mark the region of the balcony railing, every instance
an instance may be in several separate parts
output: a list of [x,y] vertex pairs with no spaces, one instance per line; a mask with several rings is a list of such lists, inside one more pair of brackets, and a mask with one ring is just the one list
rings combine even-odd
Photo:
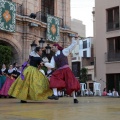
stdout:
[[[47,23],[47,13],[39,11],[36,13],[36,19],[43,22]],[[58,17],[60,21],[60,27],[63,27],[63,19]]]
[[120,28],[120,23],[118,22],[113,22],[111,23],[107,23],[107,31],[119,30]]
[[108,62],[116,61],[120,61],[120,51],[119,53],[111,52],[107,52],[109,53],[105,53],[105,61]]

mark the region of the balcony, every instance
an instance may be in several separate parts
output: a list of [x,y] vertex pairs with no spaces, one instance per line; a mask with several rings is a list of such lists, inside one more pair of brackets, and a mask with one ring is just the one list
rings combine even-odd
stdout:
[[110,52],[106,53],[105,54],[105,62],[111,62],[116,61],[120,61],[120,53]]
[[[36,13],[36,19],[43,22],[47,23],[47,13],[39,11]],[[59,18],[60,22],[60,27],[64,28],[63,27],[63,19],[61,18]]]
[[120,23],[118,22],[110,22],[112,23],[107,23],[107,31],[111,31],[118,30],[120,29]]

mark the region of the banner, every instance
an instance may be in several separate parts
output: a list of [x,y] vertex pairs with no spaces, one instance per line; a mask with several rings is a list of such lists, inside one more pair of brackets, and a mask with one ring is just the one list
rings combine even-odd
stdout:
[[47,39],[50,41],[54,42],[58,42],[60,38],[60,28],[59,25],[60,27],[60,22],[59,18],[55,17],[56,16],[47,15]]
[[16,20],[16,5],[15,7],[16,4],[12,2],[1,0],[0,1],[0,29],[6,31],[11,32],[15,32]]

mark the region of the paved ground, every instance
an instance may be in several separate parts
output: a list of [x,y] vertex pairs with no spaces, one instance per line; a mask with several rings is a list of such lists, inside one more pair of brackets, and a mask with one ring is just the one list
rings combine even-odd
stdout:
[[57,100],[59,101],[49,100],[41,102],[30,102],[22,104],[18,102],[20,101],[16,99],[7,99],[0,98],[0,120],[120,120],[120,98],[114,98],[96,97],[78,97],[79,101],[79,104],[74,104],[72,100],[72,97],[64,97]]

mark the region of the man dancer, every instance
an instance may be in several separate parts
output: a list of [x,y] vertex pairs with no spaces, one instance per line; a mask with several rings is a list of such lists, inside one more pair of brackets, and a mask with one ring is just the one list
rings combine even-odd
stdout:
[[56,66],[56,68],[55,72],[53,72],[51,77],[50,78],[50,88],[54,89],[53,90],[53,95],[48,97],[48,99],[52,99],[57,100],[59,99],[57,90],[60,90],[66,88],[67,95],[68,93],[69,95],[73,94],[73,100],[74,98],[73,102],[76,103],[78,103],[78,100],[76,98],[75,91],[81,90],[80,89],[80,84],[78,80],[77,80],[69,67],[68,63],[68,59],[67,57],[75,47],[77,43],[77,41],[76,41],[78,37],[76,35],[76,37],[72,39],[72,42],[70,46],[64,49],[60,46],[58,45],[60,44],[54,44],[52,48],[53,52],[55,52],[55,54],[52,58],[50,62],[51,63],[45,63],[45,66],[48,67],[55,68]]

